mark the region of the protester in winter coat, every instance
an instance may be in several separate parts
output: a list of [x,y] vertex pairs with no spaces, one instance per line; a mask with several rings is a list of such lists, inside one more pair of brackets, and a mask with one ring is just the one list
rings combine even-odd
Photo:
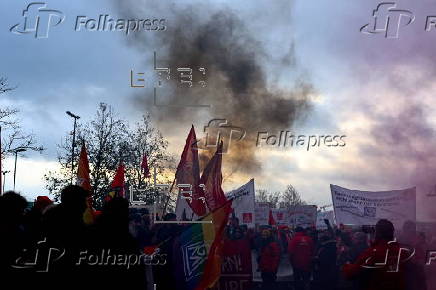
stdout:
[[239,220],[237,217],[233,217],[230,219],[230,223],[226,228],[226,236],[231,240],[236,240],[243,239],[245,235],[243,231],[243,230],[239,224]]
[[336,241],[329,232],[325,232],[320,235],[318,247],[317,254],[314,260],[316,270],[314,274],[315,284],[315,290],[331,290],[336,289],[337,276],[338,272],[336,261],[337,254]]
[[61,203],[46,210],[43,216],[43,230],[47,242],[42,245],[56,250],[56,254],[49,266],[48,273],[50,277],[49,280],[54,282],[50,284],[53,288],[65,286],[58,286],[67,283],[69,287],[80,288],[81,281],[74,277],[84,277],[81,279],[89,279],[84,275],[88,275],[90,272],[76,265],[80,252],[89,246],[90,238],[88,230],[83,219],[83,215],[87,206],[86,199],[89,193],[81,187],[76,185],[69,185],[62,190],[61,195]]
[[135,257],[139,257],[142,251],[137,241],[129,232],[129,204],[126,198],[120,197],[114,197],[104,205],[103,211],[96,222],[95,227],[93,251],[96,255],[104,257],[98,265],[88,265],[89,270],[96,274],[92,278],[95,282],[95,288],[108,289],[144,289],[146,284],[144,265]]
[[260,255],[258,261],[259,265],[259,269],[261,272],[262,281],[263,281],[262,285],[263,289],[275,289],[277,274],[277,272],[280,260],[280,248],[277,242],[273,239],[270,231],[266,229],[262,231],[261,242]]
[[311,238],[307,236],[303,228],[297,226],[295,235],[289,244],[288,248],[288,252],[291,264],[293,268],[294,274],[294,278],[297,290],[306,288],[310,281],[311,272],[312,266],[312,261],[314,254],[314,244]]
[[366,234],[363,232],[356,232],[353,234],[352,241],[352,245],[351,245],[349,257],[350,257],[350,263],[354,262],[368,247],[368,243]]
[[409,249],[410,252],[415,252],[409,263],[406,264],[405,267],[407,289],[410,290],[418,289],[423,290],[427,290],[425,270],[424,266],[426,258],[426,250],[425,238],[423,242],[416,231],[416,224],[412,221],[406,221],[403,226],[402,232],[400,236],[399,241],[402,247]]
[[21,256],[23,251],[26,246],[25,233],[23,230],[22,223],[24,215],[24,210],[27,204],[26,200],[20,195],[14,192],[9,191],[0,196],[0,269],[2,277],[0,281],[0,289],[26,289],[29,287],[24,283],[28,281],[27,277],[23,276],[25,272],[19,269],[15,269],[10,265],[14,265],[17,258]]
[[409,254],[400,252],[400,247],[398,243],[394,241],[394,227],[392,223],[385,219],[377,221],[376,228],[376,234],[374,244],[360,255],[358,259],[354,263],[344,265],[342,271],[346,278],[351,279],[358,279],[366,284],[361,284],[363,290],[406,290],[404,267]]
[[287,251],[289,241],[288,230],[286,226],[279,226],[278,231],[277,240],[280,246],[281,250],[281,251],[284,255]]
[[[337,266],[340,270],[345,264],[353,262],[356,260],[351,258],[352,252],[351,247],[352,249],[352,240],[349,232],[341,231],[337,237]],[[337,286],[337,290],[348,290],[352,289],[353,281],[346,279],[338,273]]]

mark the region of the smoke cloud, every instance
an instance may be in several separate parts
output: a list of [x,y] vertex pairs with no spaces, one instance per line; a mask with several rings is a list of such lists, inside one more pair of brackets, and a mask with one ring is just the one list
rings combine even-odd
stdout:
[[[256,139],[258,131],[276,132],[292,128],[297,120],[305,117],[310,111],[311,104],[309,98],[314,89],[310,81],[298,73],[293,40],[279,61],[269,54],[267,41],[250,30],[243,19],[229,8],[186,6],[171,9],[171,15],[167,17],[167,30],[154,34],[154,40],[159,48],[157,66],[170,65],[172,69],[188,67],[193,69],[193,86],[189,89],[181,87],[177,77],[171,79],[168,87],[158,89],[159,101],[173,106],[152,109],[151,115],[163,126],[170,128],[177,128],[183,132],[187,132],[188,128],[180,128],[180,124],[203,120],[205,125],[212,119],[225,119],[230,126],[236,126],[246,131],[245,137],[241,141],[232,142],[225,156],[226,167],[238,172],[249,174],[260,172],[262,166],[256,158]],[[150,43],[152,37],[137,33],[129,39],[129,43],[145,53],[146,43]],[[149,95],[139,94],[136,98],[138,108],[151,108],[152,101]],[[200,160],[203,166],[216,149],[211,147],[201,150]],[[194,80],[201,80],[200,68],[206,68],[206,87],[202,87]],[[124,12],[130,16],[135,15],[134,6],[120,4]],[[181,106],[203,104],[211,107],[203,108]],[[286,81],[286,88],[278,86],[278,79]],[[290,70],[289,76],[273,77]],[[289,20],[281,24],[287,28],[290,24]],[[201,137],[201,128],[197,128],[197,136]]]

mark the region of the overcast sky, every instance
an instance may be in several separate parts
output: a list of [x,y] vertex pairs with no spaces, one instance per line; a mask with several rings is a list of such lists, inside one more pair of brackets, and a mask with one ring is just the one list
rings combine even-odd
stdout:
[[[175,29],[171,11],[188,7],[197,7],[205,20],[215,11],[230,9],[239,17],[271,61],[263,63],[269,82],[285,89],[299,77],[311,83],[314,89],[310,96],[311,110],[294,124],[276,129],[277,133],[283,129],[306,135],[321,134],[346,135],[346,147],[322,147],[309,150],[292,148],[261,148],[255,152],[262,165],[262,170],[252,176],[239,171],[223,185],[227,191],[255,177],[256,188],[283,190],[290,182],[300,191],[304,200],[319,205],[331,204],[329,183],[349,188],[365,190],[387,190],[418,186],[419,199],[418,218],[430,219],[423,205],[436,202],[424,195],[435,182],[436,170],[434,163],[434,92],[436,31],[425,32],[425,22],[427,15],[436,14],[436,4],[426,1],[415,3],[408,1],[397,1],[398,8],[412,11],[416,18],[412,24],[401,28],[399,39],[386,39],[380,34],[369,35],[358,32],[362,26],[372,21],[372,13],[379,1],[312,0],[280,1],[176,1],[47,1],[47,8],[61,11],[66,18],[62,23],[50,29],[48,39],[37,39],[31,34],[15,34],[8,31],[12,26],[23,21],[22,12],[30,2],[13,0],[0,1],[0,28],[1,50],[0,75],[8,78],[11,85],[17,85],[17,89],[7,94],[0,95],[0,106],[10,106],[20,109],[19,117],[25,130],[33,133],[47,150],[40,154],[28,154],[18,162],[17,189],[29,198],[46,193],[42,176],[48,171],[56,168],[57,145],[72,128],[72,120],[64,113],[67,109],[81,116],[84,123],[93,116],[99,102],[105,102],[113,106],[120,116],[131,122],[138,120],[141,114],[159,109],[152,106],[137,106],[138,89],[129,87],[129,74],[131,69],[150,73],[153,68],[153,52],[161,50],[154,38]],[[134,17],[166,19],[167,31],[154,32],[140,31],[127,35],[118,31],[74,31],[76,16],[98,19],[99,14],[107,14],[114,18],[128,18],[130,12]],[[171,153],[179,156],[191,123],[195,124],[199,137],[203,134],[202,129],[213,116],[205,108],[191,120],[187,117],[176,125],[160,120],[155,123],[169,141]],[[289,47],[293,47],[291,63],[279,62],[289,54]],[[148,82],[141,95],[152,97]],[[13,167],[13,161],[8,159],[3,168],[10,171]],[[12,173],[5,181],[8,189],[12,184]],[[149,33],[145,39],[134,34]],[[226,155],[222,164],[226,168]]]

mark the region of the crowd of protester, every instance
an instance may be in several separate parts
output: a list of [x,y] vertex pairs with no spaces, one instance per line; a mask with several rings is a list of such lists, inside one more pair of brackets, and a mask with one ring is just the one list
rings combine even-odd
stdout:
[[[116,197],[107,201],[94,223],[87,225],[83,218],[87,203],[88,193],[79,186],[71,185],[63,189],[59,204],[55,204],[47,197],[38,197],[32,208],[28,208],[25,198],[14,192],[7,192],[0,196],[0,268],[2,289],[61,289],[65,288],[96,289],[150,289],[151,283],[159,285],[159,289],[179,289],[176,280],[172,278],[174,266],[173,245],[176,238],[186,226],[175,223],[153,224],[148,209],[131,209],[126,198]],[[335,290],[433,290],[429,273],[435,267],[425,267],[426,251],[434,245],[428,245],[429,239],[424,234],[417,232],[415,222],[406,222],[399,235],[390,221],[381,219],[375,226],[356,229],[332,227],[326,219],[326,230],[298,227],[291,229],[286,226],[261,226],[254,230],[240,225],[238,219],[232,215],[225,230],[225,239],[234,240],[246,239],[256,255],[254,272],[260,272],[262,284],[252,284],[263,289]],[[156,248],[160,255],[165,257],[164,263],[152,263],[148,264],[135,263],[127,267],[123,258],[147,253],[156,253]],[[292,283],[285,287],[276,280],[283,256],[287,258],[292,268]],[[162,218],[167,221],[176,221],[176,215],[169,213]],[[106,263],[102,260],[113,258],[114,263]],[[115,262],[119,257],[121,262]]]
[[400,235],[396,239],[394,225],[388,220],[381,218],[374,227],[351,228],[333,229],[328,220],[324,220],[328,229],[322,230],[298,227],[291,231],[286,227],[264,227],[255,235],[253,248],[257,250],[259,267],[263,283],[263,289],[282,289],[276,281],[280,263],[280,257],[285,252],[292,266],[293,278],[293,287],[297,290],[430,290],[436,289],[434,282],[435,267],[431,265],[426,265],[426,254],[428,250],[436,246],[434,242],[430,246],[424,233],[416,231],[416,224],[410,221],[405,223]]

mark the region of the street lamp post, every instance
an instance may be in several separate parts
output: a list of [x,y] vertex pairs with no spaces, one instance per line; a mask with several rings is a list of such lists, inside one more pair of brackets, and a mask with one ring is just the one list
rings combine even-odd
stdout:
[[15,161],[14,170],[13,185],[13,189],[15,192],[16,179],[17,163],[17,159],[18,153],[27,151],[27,149],[26,148],[22,148],[18,147],[18,148],[11,150],[11,151],[15,153]]
[[65,113],[74,119],[73,132],[72,148],[71,157],[71,184],[73,183],[74,173],[74,155],[75,143],[76,127],[76,123],[79,118],[80,120],[80,116],[74,114],[69,111],[65,111],[67,112]]
[[10,173],[9,169],[8,171],[3,171],[1,172],[3,177],[2,189],[2,193],[4,193],[5,187],[5,182],[6,178],[5,177],[7,173]]

